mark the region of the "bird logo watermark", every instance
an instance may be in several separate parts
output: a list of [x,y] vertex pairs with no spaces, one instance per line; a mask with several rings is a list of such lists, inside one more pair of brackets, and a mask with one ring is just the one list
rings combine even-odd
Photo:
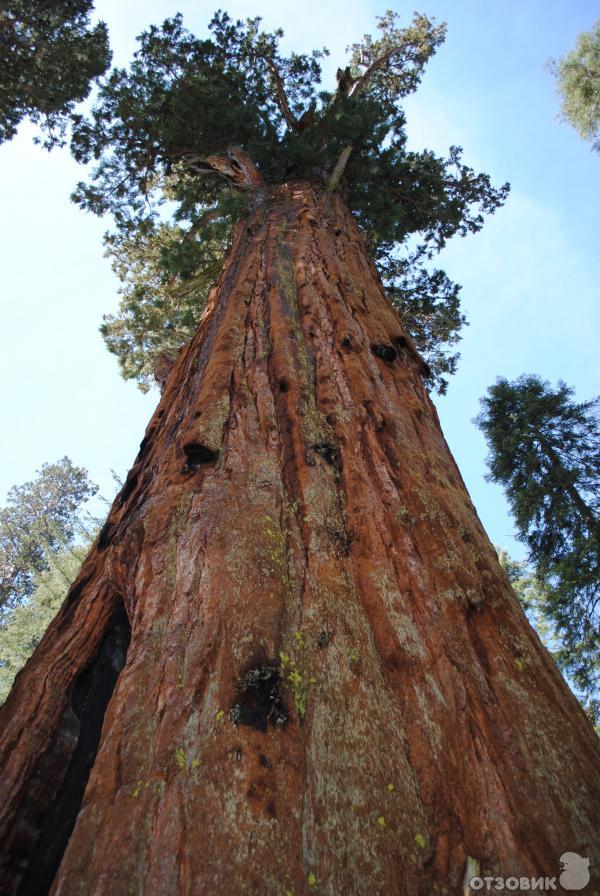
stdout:
[[590,879],[589,866],[590,862],[589,858],[584,858],[573,852],[566,852],[561,855],[560,860],[560,864],[562,871],[559,880],[561,886],[566,890],[581,890],[589,883]]

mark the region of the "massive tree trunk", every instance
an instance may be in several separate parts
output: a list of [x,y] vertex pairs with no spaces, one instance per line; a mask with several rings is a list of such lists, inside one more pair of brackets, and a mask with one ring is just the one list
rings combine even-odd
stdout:
[[559,856],[568,849],[591,856],[600,822],[597,736],[526,620],[479,522],[422,383],[423,364],[388,301],[360,234],[342,199],[304,183],[290,183],[259,196],[249,219],[238,226],[228,258],[196,335],[172,371],[131,473],[66,602],[21,675],[0,715],[2,893],[103,896],[193,894],[445,894],[461,892],[467,863],[482,874],[557,876]]

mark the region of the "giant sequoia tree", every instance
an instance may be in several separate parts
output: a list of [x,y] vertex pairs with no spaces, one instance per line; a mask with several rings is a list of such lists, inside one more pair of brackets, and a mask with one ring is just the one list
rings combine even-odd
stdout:
[[76,193],[84,207],[114,214],[119,240],[162,226],[153,204],[168,199],[185,234],[165,260],[179,272],[193,243],[208,246],[229,229],[231,243],[194,337],[177,358],[130,474],[62,609],[13,687],[0,715],[2,892],[9,894],[273,894],[458,893],[467,874],[554,875],[566,848],[590,856],[600,816],[597,737],[526,620],[477,518],[423,385],[430,373],[381,284],[407,291],[400,245],[411,236],[413,283],[423,283],[413,266],[454,234],[477,229],[505,195],[461,163],[458,148],[447,159],[407,151],[399,100],[417,85],[424,66],[444,32],[423,16],[401,31],[391,15],[381,21],[381,36],[356,45],[334,92],[318,92],[319,55],[281,57],[277,37],[219,15],[207,40],[186,34],[178,17],[144,34],[132,67],[109,75],[91,120],[77,120],[73,147],[81,161],[97,160],[93,181]]

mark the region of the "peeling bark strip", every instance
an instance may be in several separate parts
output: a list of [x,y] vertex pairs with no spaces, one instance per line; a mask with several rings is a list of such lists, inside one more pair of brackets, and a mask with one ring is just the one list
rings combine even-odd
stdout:
[[[52,896],[222,894],[435,894],[461,893],[467,867],[477,867],[481,876],[554,877],[565,849],[589,858],[596,874],[600,802],[598,738],[528,624],[485,536],[421,382],[423,364],[387,300],[356,226],[341,197],[303,182],[260,193],[250,219],[237,228],[233,245],[198,331],[173,368],[133,469],[73,590],[0,711],[0,854],[7,860],[13,831],[23,822],[25,801],[45,800],[31,795],[36,767],[66,735],[67,696],[104,639],[116,593],[123,594],[132,632],[127,661],[107,708],[100,740],[79,813],[51,890]],[[1,892],[18,893],[14,877]]]

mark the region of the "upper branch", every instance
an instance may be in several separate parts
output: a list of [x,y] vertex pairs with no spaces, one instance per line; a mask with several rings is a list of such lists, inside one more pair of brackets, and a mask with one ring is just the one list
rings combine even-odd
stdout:
[[288,126],[291,130],[298,131],[298,122],[290,108],[285,91],[283,80],[274,62],[266,57],[262,57],[266,63],[270,71],[274,82],[277,100],[278,104]]
[[357,96],[364,91],[377,72],[387,66],[386,81],[387,91],[394,100],[401,98],[414,91],[418,85],[425,65],[445,38],[446,27],[444,23],[435,26],[434,20],[415,13],[412,24],[407,28],[400,29],[396,25],[397,14],[390,12],[380,18],[379,26],[383,33],[383,37],[375,42],[367,36],[363,44],[352,45],[352,64],[355,69],[364,67],[364,71],[356,77],[351,77],[351,69],[347,68],[337,90],[348,96]]
[[390,49],[374,60],[360,77],[353,81],[348,90],[348,96],[358,96],[364,90],[374,73],[381,68],[395,55],[403,50],[404,46],[400,45]]

